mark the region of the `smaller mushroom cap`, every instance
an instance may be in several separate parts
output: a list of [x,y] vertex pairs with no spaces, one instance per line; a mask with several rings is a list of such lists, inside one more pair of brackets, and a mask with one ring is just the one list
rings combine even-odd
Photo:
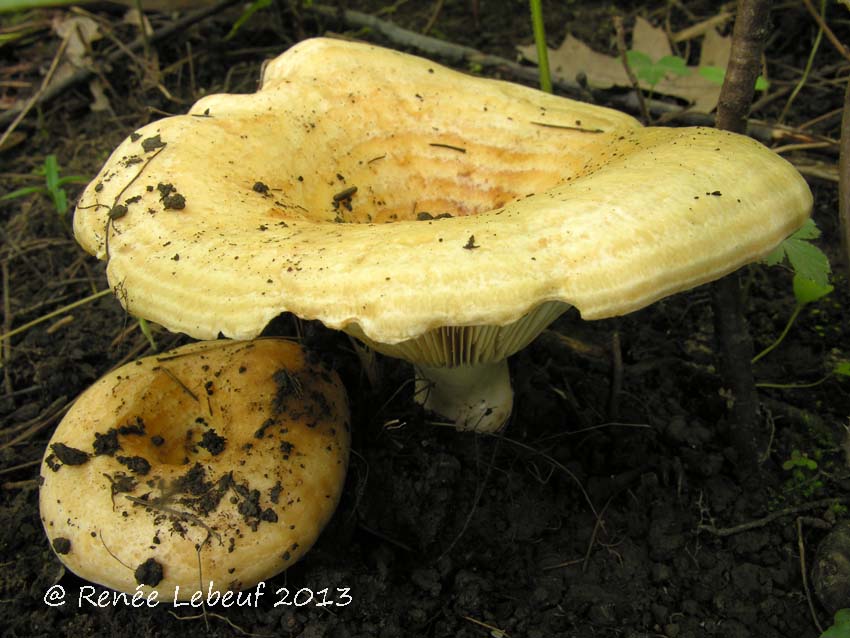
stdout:
[[300,558],[313,544],[338,503],[344,481],[349,451],[349,415],[345,392],[336,374],[309,360],[298,344],[274,338],[245,342],[200,342],[130,363],[102,378],[78,399],[53,434],[41,470],[40,510],[44,528],[58,557],[72,571],[85,579],[125,592],[156,590],[161,600],[187,599],[195,592],[235,590],[251,586],[278,573]]

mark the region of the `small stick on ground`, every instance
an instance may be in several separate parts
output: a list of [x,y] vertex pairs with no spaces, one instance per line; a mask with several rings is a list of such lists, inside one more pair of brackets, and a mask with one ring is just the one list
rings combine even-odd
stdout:
[[788,516],[796,515],[802,512],[820,508],[825,508],[839,504],[845,504],[850,503],[850,497],[844,497],[842,498],[828,498],[803,504],[798,506],[784,508],[761,518],[734,526],[725,528],[719,528],[713,525],[708,525],[702,524],[698,525],[697,530],[701,532],[705,532],[718,537],[725,537],[764,527],[776,520]]
[[821,15],[819,14],[810,0],[803,0],[804,4],[811,15],[823,31],[827,38],[837,51],[841,55],[849,61],[850,61],[850,51],[845,47],[834,33]]
[[617,48],[624,68],[637,97],[643,123],[647,124],[652,120],[646,104],[644,97],[637,78],[628,62],[624,28],[622,17],[618,15],[613,17],[613,24],[615,29]]
[[844,100],[841,130],[839,172],[839,217],[841,239],[846,270],[850,273],[850,81],[848,79]]
[[603,518],[614,496],[614,494],[608,498],[596,519],[582,564],[582,572],[586,572],[591,558],[593,548],[596,543],[599,530],[604,527]]
[[150,500],[140,498],[127,494],[123,494],[124,497],[136,505],[156,511],[162,512],[182,521],[194,524],[202,528],[207,532],[207,536],[203,543],[205,544],[212,536],[222,544],[221,535],[213,529],[198,517],[189,512],[181,511],[159,502],[158,499]]
[[13,336],[24,332],[37,325],[104,296],[111,292],[110,288],[78,300],[31,321],[1,335],[0,336],[0,341],[7,340]]
[[[50,83],[70,40],[70,36],[63,39],[56,54],[55,55],[39,89],[30,98],[20,110],[17,115],[0,138],[0,146],[1,148],[11,134],[34,106],[38,103],[49,93]],[[9,113],[14,112],[11,110],[6,112]]]
[[607,411],[607,420],[610,422],[616,421],[619,417],[619,400],[623,382],[623,366],[622,355],[619,332],[615,330],[612,334],[611,339],[611,373],[610,390]]
[[439,556],[438,561],[451,553],[457,543],[465,533],[477,508],[489,479],[492,469],[494,465],[497,453],[500,447],[500,442],[498,439],[493,448],[493,452],[491,458],[484,476],[476,488],[475,497],[463,525],[461,529],[446,549]]
[[802,582],[808,605],[813,621],[818,631],[818,634],[822,634],[824,630],[817,616],[812,598],[808,580],[808,572],[806,564],[805,549],[802,527],[803,517],[797,517],[796,524],[799,558],[800,567]]
[[[44,83],[45,90],[36,93],[24,109],[20,107],[14,107],[0,114],[0,124],[4,124],[13,119],[23,119],[30,108],[55,97],[66,93],[69,88],[87,80],[93,76],[93,72],[87,68],[81,68],[61,81],[52,83],[49,87]],[[155,32],[148,38],[151,43],[168,38],[176,33],[183,33],[193,24],[236,4],[237,0],[222,0],[214,5],[200,9],[168,24]],[[126,53],[119,49],[107,55],[104,61],[105,66],[119,64]],[[141,38],[137,38],[127,45],[129,50],[136,51],[143,48],[145,41]]]
[[207,614],[199,614],[191,616],[181,616],[173,611],[169,610],[169,614],[179,621],[186,621],[202,619],[202,618],[206,620],[206,616],[218,619],[223,621],[236,631],[242,635],[247,636],[266,638],[274,638],[275,634],[259,634],[249,632],[237,625],[228,618],[217,613],[211,612]]
[[[10,296],[10,282],[8,261],[4,260],[2,264],[3,307],[4,316],[3,325],[3,332],[8,333],[12,330],[13,315]],[[14,395],[14,389],[11,377],[11,343],[9,339],[2,341],[3,380],[6,395],[10,397]]]
[[52,423],[66,412],[70,408],[71,404],[67,402],[67,397],[61,396],[47,407],[37,418],[33,420],[14,428],[8,428],[2,431],[2,435],[7,435],[12,433],[21,429],[21,426],[27,426],[22,432],[10,440],[0,445],[0,450],[11,447],[27,439]]
[[439,17],[442,10],[444,4],[444,0],[436,0],[430,16],[427,23],[422,30],[422,33],[426,35],[431,31]]
[[0,468],[0,475],[7,474],[15,472],[19,470],[37,466],[41,463],[41,458],[40,458],[25,462],[12,466],[4,468]]

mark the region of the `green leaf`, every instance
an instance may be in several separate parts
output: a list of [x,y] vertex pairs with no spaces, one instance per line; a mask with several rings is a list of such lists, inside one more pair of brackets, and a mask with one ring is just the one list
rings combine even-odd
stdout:
[[271,6],[273,0],[255,0],[249,4],[233,25],[230,31],[224,38],[225,41],[232,39],[243,25],[258,11]]
[[58,188],[50,193],[55,209],[60,216],[66,215],[68,211],[67,195],[65,189]]
[[[725,78],[726,68],[715,66],[708,65],[710,66],[699,67],[698,72],[702,77],[715,84],[722,85]],[[759,75],[756,80],[755,85],[755,91],[765,91],[769,88],[770,84],[762,75]]]
[[766,256],[764,260],[767,265],[775,265],[782,262],[786,256],[794,272],[822,286],[827,286],[831,270],[828,259],[821,249],[808,241],[820,237],[820,231],[810,218],[800,228]]
[[810,240],[820,238],[821,232],[818,228],[813,220],[809,217],[800,228],[789,237],[791,239]]
[[63,176],[58,181],[58,186],[63,186],[67,184],[86,184],[91,181],[91,178],[84,176]]
[[0,201],[20,198],[28,195],[45,192],[45,188],[42,186],[33,186],[29,187],[25,187],[5,194],[0,197]]
[[831,269],[827,256],[816,246],[805,240],[789,239],[784,242],[785,252],[788,258],[789,262],[795,273],[803,278],[810,280],[821,287],[827,286]]
[[656,66],[648,55],[639,51],[628,51],[626,55],[628,64],[639,79],[654,87],[664,76],[665,70]]
[[850,610],[846,609],[842,609],[837,611],[834,617],[834,624],[823,633],[822,633],[820,638],[850,638]]
[[151,329],[149,324],[144,318],[138,317],[137,320],[139,327],[141,331],[148,341],[150,346],[155,352],[158,348]]
[[771,251],[763,260],[766,265],[770,266],[774,266],[780,264],[784,260],[785,256],[785,252],[784,245],[780,244]]
[[44,171],[47,189],[51,193],[59,187],[58,183],[59,179],[59,167],[57,159],[55,155],[51,154],[46,156],[44,163]]
[[816,301],[828,295],[835,288],[830,284],[822,285],[810,279],[803,276],[798,272],[794,277],[793,282],[793,288],[795,297],[798,304],[802,306]]
[[703,66],[698,69],[699,75],[711,82],[721,86],[725,77],[725,69],[717,66]]
[[790,470],[799,467],[805,468],[813,471],[817,469],[818,465],[816,461],[801,453],[799,450],[796,449],[791,452],[791,457],[783,463],[782,468],[785,470]]
[[640,51],[630,50],[626,54],[628,64],[634,69],[641,67],[652,66],[652,60],[648,55]]
[[667,73],[671,73],[678,76],[685,76],[690,75],[691,71],[687,66],[685,60],[679,56],[667,55],[659,59],[655,64],[656,67],[663,70],[665,74]]
[[[850,377],[850,361],[839,361],[833,369],[833,374],[841,376]],[[850,615],[850,610],[848,610],[848,615]]]

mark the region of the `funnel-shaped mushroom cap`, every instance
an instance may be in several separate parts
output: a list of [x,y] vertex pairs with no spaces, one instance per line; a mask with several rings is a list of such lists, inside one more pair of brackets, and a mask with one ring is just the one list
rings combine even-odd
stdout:
[[76,237],[87,250],[109,260],[108,275],[129,312],[201,338],[255,336],[275,316],[285,310],[351,332],[374,346],[426,366],[483,364],[504,359],[571,304],[588,320],[630,312],[667,295],[715,279],[765,255],[808,217],[812,199],[804,180],[787,162],[749,138],[709,129],[645,129],[627,115],[499,81],[469,77],[423,59],[364,44],[318,39],[300,43],[266,66],[261,90],[253,95],[213,95],[199,101],[188,114],[155,122],[134,133],[117,149],[82,198],[75,217]]
[[57,428],[46,453],[41,473],[40,510],[45,530],[61,560],[78,576],[131,594],[140,583],[158,591],[162,600],[187,599],[196,591],[245,589],[287,568],[309,550],[336,507],[344,482],[349,450],[348,404],[342,384],[334,373],[308,360],[299,345],[275,338],[245,342],[221,341],[196,343],[131,363],[106,375],[79,398]]

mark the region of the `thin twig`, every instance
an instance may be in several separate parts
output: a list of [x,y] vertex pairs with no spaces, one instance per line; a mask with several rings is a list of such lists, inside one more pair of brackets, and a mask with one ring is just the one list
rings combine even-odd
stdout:
[[803,517],[797,517],[796,524],[800,569],[803,586],[811,616],[819,634],[822,634],[824,630],[820,622],[816,613],[808,581],[808,570],[806,564],[806,556],[804,540],[802,530]]
[[850,52],[841,42],[827,24],[823,17],[820,16],[811,2],[811,0],[803,0],[804,4],[811,15],[823,31],[827,38],[841,55],[849,61],[850,61]]
[[446,549],[441,554],[437,561],[450,554],[457,543],[465,533],[477,508],[486,486],[495,462],[496,455],[500,446],[500,441],[497,441],[493,447],[493,451],[490,462],[483,478],[477,488],[474,499],[463,525],[461,529]]
[[428,20],[426,24],[422,29],[422,33],[426,35],[431,31],[439,17],[442,10],[444,4],[444,0],[436,0],[434,7]]
[[623,377],[623,366],[622,355],[619,332],[615,330],[612,334],[611,339],[611,376],[609,398],[607,409],[607,421],[617,421],[619,414],[619,399],[622,391]]
[[[41,84],[40,88],[29,99],[0,138],[0,149],[12,133],[35,105],[47,94],[50,83],[68,44],[70,40],[70,33],[62,41]],[[0,116],[0,124],[4,121]],[[14,112],[12,108],[8,113]]]
[[196,402],[200,403],[199,402],[198,396],[190,389],[169,369],[163,366],[160,366],[160,369],[173,381],[189,396]]
[[723,11],[714,16],[674,33],[671,39],[673,43],[678,43],[687,41],[704,35],[717,27],[721,27],[734,16],[731,12]]
[[210,537],[215,537],[221,543],[221,535],[207,524],[200,518],[192,513],[179,510],[159,502],[158,499],[151,500],[140,498],[127,494],[122,495],[134,504],[143,507],[156,511],[160,511],[176,518],[180,520],[194,524],[204,529],[208,535],[204,542],[205,544]]
[[[66,93],[69,88],[90,79],[94,74],[90,69],[81,68],[61,81],[53,83],[48,87],[34,95],[25,107],[13,107],[0,115],[0,124],[4,124],[11,120],[25,117],[27,111],[34,106]],[[184,32],[193,24],[208,17],[224,10],[237,2],[237,0],[222,0],[214,5],[200,9],[168,24],[150,35],[149,40],[152,43],[165,39],[175,34]],[[104,61],[105,66],[116,65],[121,61],[125,54],[122,50],[118,49],[107,55]],[[132,41],[127,47],[130,51],[136,51],[142,49],[144,45],[144,39],[140,37]]]
[[643,122],[648,124],[651,120],[644,96],[639,84],[638,80],[628,62],[623,21],[621,16],[615,15],[613,20],[616,36],[617,48],[624,68],[637,97]]
[[837,143],[830,141],[823,141],[821,142],[800,143],[794,144],[788,144],[772,148],[773,152],[779,154],[795,151],[804,150],[816,150],[834,147]]
[[[819,23],[819,29],[812,46],[802,75],[789,96],[777,120],[780,123],[784,122],[786,116],[797,96],[807,81],[811,72],[814,60],[823,37],[825,23],[821,20]],[[821,0],[821,14],[825,13],[826,7],[826,0]]]
[[809,511],[815,509],[830,507],[836,504],[845,504],[850,503],[850,497],[842,497],[838,498],[828,498],[778,510],[770,514],[758,519],[730,527],[720,528],[710,525],[701,524],[697,526],[698,531],[705,532],[718,537],[726,537],[738,534],[744,532],[764,527],[776,520],[784,517],[796,515],[802,512]]
[[[0,445],[0,450],[11,447],[27,439],[54,422],[58,418],[64,414],[70,407],[72,403],[67,403],[67,398],[63,396],[52,403],[42,414],[31,426],[12,439]],[[56,405],[63,405],[60,409],[53,411]]]
[[604,525],[603,518],[608,508],[614,497],[612,494],[606,501],[595,522],[582,565],[582,572],[586,572],[592,553],[593,546],[595,545],[597,536],[599,531]]
[[820,163],[805,164],[795,161],[791,163],[803,176],[813,178],[820,179],[838,184],[839,180],[838,168],[833,165],[828,165]]
[[522,442],[502,435],[494,434],[490,435],[510,443],[527,451],[540,456],[567,475],[577,486],[585,500],[594,517],[598,519],[600,516],[590,496],[574,472],[554,458],[544,452]]
[[[13,321],[13,314],[11,306],[10,291],[10,281],[8,261],[3,259],[2,266],[3,306],[4,310],[3,333],[10,332]],[[14,388],[12,383],[10,367],[11,355],[11,342],[5,339],[2,344],[2,353],[4,384],[6,395],[10,397],[14,395]]]
[[846,270],[850,273],[850,80],[848,80],[845,92],[841,130],[839,171],[839,203],[838,207],[841,239]]
[[12,481],[6,482],[2,484],[2,488],[5,490],[19,489],[36,488],[38,487],[38,483],[37,479],[27,479],[23,480],[17,481]]
[[52,312],[42,316],[12,330],[0,335],[0,341],[6,340],[31,328],[55,317],[106,295],[110,293],[112,289],[105,289],[62,307]]
[[0,475],[5,474],[12,473],[19,470],[37,466],[41,463],[41,459],[39,458],[12,466],[0,469]]
[[275,634],[265,634],[251,633],[237,625],[226,617],[214,612],[204,613],[191,616],[181,616],[170,609],[168,613],[178,620],[182,621],[197,620],[202,618],[206,620],[206,616],[218,619],[223,621],[242,635],[254,637],[267,638],[274,638]]

